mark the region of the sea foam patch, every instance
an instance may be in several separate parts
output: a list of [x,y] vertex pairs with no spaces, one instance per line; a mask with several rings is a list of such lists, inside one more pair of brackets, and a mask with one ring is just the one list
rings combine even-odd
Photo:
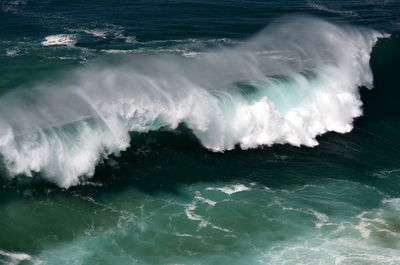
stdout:
[[54,35],[46,36],[45,39],[40,43],[44,46],[62,45],[69,46],[74,46],[77,42],[76,36],[72,34],[56,34],[58,35]]
[[250,189],[250,188],[242,184],[238,184],[234,185],[231,185],[218,188],[210,187],[206,188],[206,190],[213,190],[220,191],[226,194],[230,195],[236,193],[245,191],[249,191]]
[[32,260],[32,257],[29,255],[25,253],[14,252],[10,252],[2,250],[0,250],[0,257],[4,256],[4,259],[0,259],[0,262],[4,261],[5,262],[4,264],[15,265],[19,264],[24,261],[27,261]]

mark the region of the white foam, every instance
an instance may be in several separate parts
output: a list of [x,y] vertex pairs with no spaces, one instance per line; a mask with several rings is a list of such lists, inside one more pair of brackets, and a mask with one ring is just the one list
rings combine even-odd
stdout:
[[183,56],[184,57],[190,58],[194,58],[202,55],[206,55],[210,53],[204,52],[193,51],[186,49],[188,48],[179,49],[181,48],[138,48],[136,49],[103,49],[100,51],[109,54],[161,54],[159,53],[164,54],[168,53],[175,54],[179,54]]
[[319,212],[314,210],[310,210],[310,214],[311,213],[315,216],[316,220],[315,225],[317,228],[321,228],[323,226],[327,225],[329,220],[329,218],[326,214],[322,213]]
[[327,225],[333,225],[333,223],[328,223],[329,219],[329,217],[325,214],[312,209],[295,208],[291,207],[281,206],[282,207],[281,209],[285,211],[293,211],[303,213],[314,216],[315,218],[315,219],[314,223],[316,228],[320,228]]
[[17,56],[20,51],[21,50],[17,47],[15,48],[10,48],[5,50],[7,56],[12,57]]
[[345,238],[332,238],[314,238],[308,239],[304,238],[299,242],[294,243],[272,248],[260,261],[264,264],[333,264],[337,265],[354,264],[399,264],[400,260],[400,252],[396,249],[392,249],[373,245],[373,244],[353,238],[347,237]]
[[67,29],[71,32],[82,32],[93,36],[96,37],[104,39],[108,37],[114,38],[115,39],[119,39],[123,40],[127,43],[132,44],[137,43],[136,37],[132,36],[126,36],[124,33],[124,28],[116,25],[108,24],[107,24],[102,27],[98,28],[89,28]]
[[[358,87],[372,85],[372,75],[369,65],[369,54],[377,38],[383,35],[371,30],[337,26],[320,20],[304,17],[291,17],[278,21],[253,38],[235,47],[207,50],[195,59],[164,53],[125,56],[125,61],[119,65],[97,65],[69,74],[65,80],[25,90],[14,91],[0,97],[0,152],[10,175],[24,174],[29,176],[34,172],[41,172],[44,177],[63,187],[74,185],[93,175],[96,164],[111,154],[120,152],[129,147],[130,141],[129,131],[145,132],[162,128],[174,129],[184,122],[205,147],[213,151],[231,150],[237,145],[244,149],[257,147],[263,145],[284,144],[314,146],[318,144],[315,137],[329,131],[344,133],[351,131],[353,119],[362,114]],[[53,35],[45,41],[46,45],[61,43],[74,43],[75,39]],[[222,187],[220,191],[230,194],[250,189],[242,185]]]
[[202,202],[207,204],[211,206],[214,206],[218,203],[214,201],[203,197],[201,196],[200,192],[196,192],[195,199]]
[[185,205],[185,213],[186,217],[190,220],[197,221],[199,222],[198,227],[198,229],[207,228],[205,227],[210,227],[213,229],[219,230],[228,233],[230,233],[233,232],[228,229],[215,225],[202,216],[194,212],[197,208],[197,204],[199,201],[205,203],[209,204],[209,205],[213,206],[217,203],[216,202],[209,200],[203,199],[205,198],[200,197],[198,193],[196,193],[195,200],[194,202],[189,204]]
[[84,30],[86,29],[82,30],[81,31],[94,36],[96,37],[105,38],[107,37],[108,33],[106,30],[97,29],[93,29],[89,30],[90,29]]
[[[355,229],[359,231],[362,237],[368,239],[371,233],[371,231],[372,230],[368,229],[369,223],[364,221],[363,219],[359,224],[355,226]],[[360,218],[363,216],[358,217]]]
[[203,43],[238,43],[240,42],[227,38],[222,38],[204,39],[200,39],[190,38],[188,39],[178,39],[162,40],[142,41],[141,41],[137,43],[144,44],[155,44],[162,43],[160,44],[169,43],[185,44],[196,43],[196,44]]
[[390,205],[389,206],[394,208],[398,211],[400,211],[400,198],[391,198],[389,199],[385,199],[381,202],[384,204]]
[[191,58],[194,57],[198,56],[199,53],[198,52],[190,51],[183,51],[182,54],[183,56]]
[[137,50],[130,50],[114,49],[105,49],[101,50],[102,52],[110,54],[120,54],[133,53],[137,53]]
[[369,172],[368,175],[379,178],[386,179],[391,177],[391,175],[395,175],[392,173],[396,173],[400,172],[400,169],[395,169],[391,170],[387,169],[383,169],[378,171]]
[[32,260],[32,257],[30,255],[23,253],[13,252],[9,252],[1,250],[0,251],[0,256],[3,256],[7,258],[7,264],[12,265],[16,264],[14,265],[20,264],[21,260],[22,261]]
[[205,189],[208,190],[215,190],[220,191],[229,195],[233,195],[232,194],[244,191],[248,191],[251,189],[242,184],[237,184],[235,185],[231,185],[219,188],[209,187]]
[[209,222],[204,219],[204,218],[199,215],[195,214],[194,211],[195,209],[196,211],[197,207],[195,204],[187,204],[185,208],[185,213],[188,219],[195,221],[199,221],[199,227],[205,227],[210,224]]
[[189,237],[193,238],[202,239],[202,236],[197,236],[190,234],[175,233],[174,234],[175,236],[180,237]]
[[126,43],[131,44],[133,44],[138,43],[135,36],[126,36],[123,35],[119,36],[116,37],[123,39]]
[[45,39],[40,43],[44,46],[63,45],[68,46],[73,46],[76,44],[77,40],[76,41],[76,36],[72,34],[59,34],[55,35],[52,35],[45,37]]
[[2,11],[7,12],[15,13],[19,11],[19,7],[24,6],[28,3],[24,0],[12,0],[10,1],[2,1],[1,6]]
[[312,8],[317,10],[335,14],[337,14],[349,17],[357,17],[358,15],[356,12],[348,10],[344,10],[334,9],[323,5],[317,2],[313,1],[309,1],[308,4],[308,6]]
[[[316,229],[307,234],[296,239],[292,239],[285,242],[275,244],[260,260],[262,263],[271,264],[312,264],[399,264],[400,260],[400,253],[399,249],[400,241],[400,234],[398,230],[397,220],[399,215],[400,207],[400,198],[385,199],[378,208],[363,212],[357,215],[354,223],[352,218],[340,223],[332,223],[329,230]],[[326,226],[328,219],[316,212],[312,210],[308,212],[314,215]]]

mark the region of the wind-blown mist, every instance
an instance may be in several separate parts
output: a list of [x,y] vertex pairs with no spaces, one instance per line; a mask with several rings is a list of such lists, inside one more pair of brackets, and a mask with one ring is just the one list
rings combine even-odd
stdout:
[[383,35],[374,31],[350,27],[337,26],[317,19],[301,17],[289,17],[278,21],[265,29],[255,37],[235,47],[207,50],[192,58],[187,58],[177,55],[143,55],[126,58],[118,65],[102,64],[81,69],[66,76],[65,80],[28,89],[13,91],[0,98],[0,149],[6,168],[11,176],[21,174],[30,175],[34,172],[41,172],[42,176],[63,187],[79,184],[80,180],[93,175],[96,164],[109,155],[126,149],[130,142],[129,131],[145,132],[166,127],[174,130],[181,122],[191,129],[205,147],[214,151],[232,150],[237,144],[244,148],[254,148],[261,145],[284,144],[314,146],[318,144],[315,137],[328,131],[343,133],[351,131],[353,118],[362,115],[358,86],[372,87],[372,76],[369,66],[370,52],[377,38]]

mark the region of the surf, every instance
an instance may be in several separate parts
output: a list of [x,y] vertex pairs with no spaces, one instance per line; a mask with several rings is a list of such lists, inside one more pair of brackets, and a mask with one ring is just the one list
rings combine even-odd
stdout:
[[0,155],[10,178],[21,174],[31,176],[35,173],[64,188],[78,184],[94,175],[96,165],[112,154],[116,155],[130,147],[131,138],[130,132],[145,132],[162,129],[174,130],[181,124],[185,124],[199,140],[204,147],[212,151],[221,152],[239,147],[244,149],[281,144],[312,147],[318,144],[316,137],[329,131],[344,133],[351,131],[354,119],[362,114],[359,86],[372,87],[373,79],[369,64],[371,50],[377,39],[386,36],[378,31],[344,25],[336,25],[316,18],[300,16],[292,16],[279,19],[252,38],[231,47],[222,46],[209,49],[190,57],[171,54],[135,54],[126,56],[116,63],[101,62],[80,68],[55,82],[44,82],[33,87],[14,90],[0,98]]

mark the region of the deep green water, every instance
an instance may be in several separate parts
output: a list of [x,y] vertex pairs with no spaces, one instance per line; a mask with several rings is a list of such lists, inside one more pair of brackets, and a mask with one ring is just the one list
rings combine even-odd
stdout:
[[[0,200],[0,264],[400,264],[400,122],[398,109],[400,56],[400,8],[397,1],[246,1],[92,1],[0,1],[0,151],[1,157]],[[283,127],[299,122],[302,116],[304,122],[289,133]],[[370,52],[367,42],[373,34],[379,35]],[[287,116],[296,108],[304,112],[296,118]],[[367,89],[369,68],[373,76],[372,89]],[[358,102],[362,102],[362,116],[348,114],[358,110]],[[57,45],[45,45],[48,36],[58,41]],[[311,126],[325,128],[319,133],[311,133]],[[320,19],[312,19],[297,15],[311,15]]]

